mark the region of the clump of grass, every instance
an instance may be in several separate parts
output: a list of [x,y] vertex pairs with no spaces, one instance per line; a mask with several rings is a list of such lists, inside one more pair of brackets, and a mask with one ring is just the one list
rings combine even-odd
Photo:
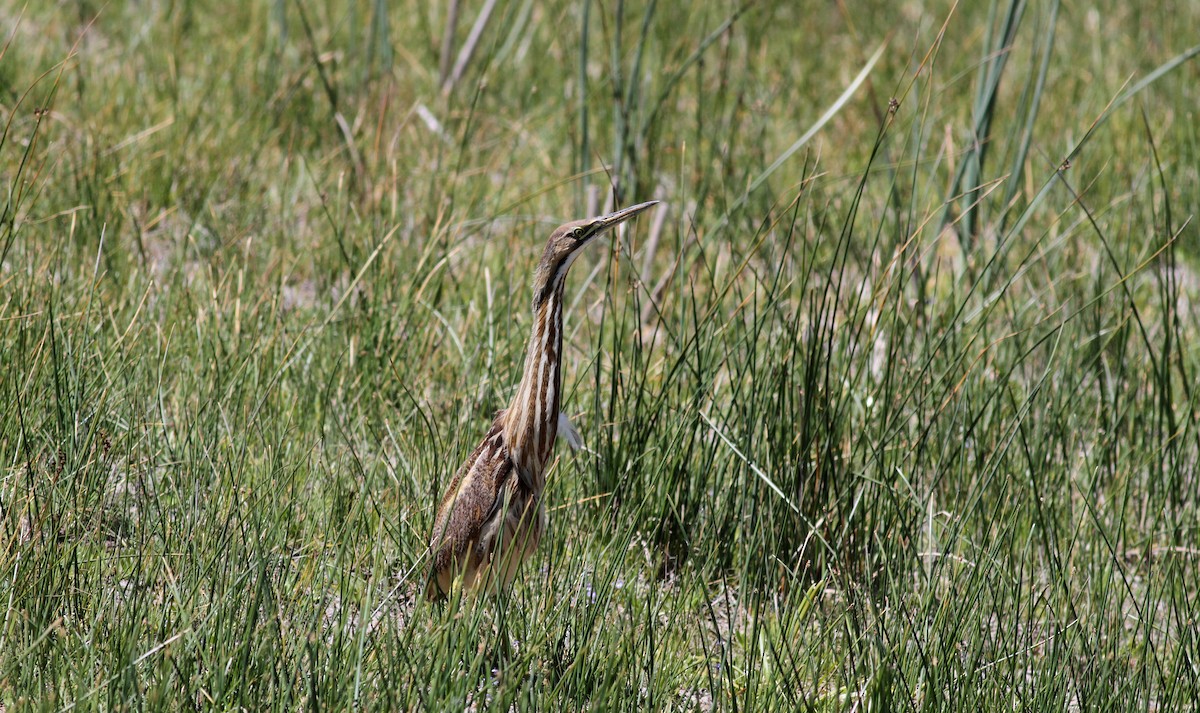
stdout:
[[[642,3],[456,3],[463,23],[366,0],[342,6],[26,8],[0,57],[0,171],[5,189],[0,218],[0,603],[0,708],[635,708],[660,709],[1052,708],[1189,709],[1197,698],[1197,465],[1197,157],[1194,10],[1154,3],[1097,14],[1053,3],[842,9]],[[567,405],[589,449],[561,455],[549,477],[550,536],[510,593],[437,609],[418,601],[434,504],[447,477],[515,387],[529,321],[528,274],[550,227],[614,200],[665,199],[665,219],[633,225],[572,277],[567,325]],[[470,22],[472,51],[446,92],[445,37],[462,46]]]

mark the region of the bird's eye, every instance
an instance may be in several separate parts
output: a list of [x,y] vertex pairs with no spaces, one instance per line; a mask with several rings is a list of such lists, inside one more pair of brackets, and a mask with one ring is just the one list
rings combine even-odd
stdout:
[[582,237],[584,232],[582,227],[578,227],[572,230],[572,235],[576,240]]

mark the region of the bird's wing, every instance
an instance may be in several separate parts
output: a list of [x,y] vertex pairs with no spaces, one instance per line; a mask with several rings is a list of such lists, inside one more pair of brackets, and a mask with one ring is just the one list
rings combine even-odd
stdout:
[[435,557],[434,568],[441,569],[450,564],[449,558],[460,556],[466,550],[469,543],[477,536],[486,514],[491,509],[496,488],[493,482],[497,434],[494,427],[471,454],[452,480],[441,500],[430,545]]
[[453,567],[461,567],[464,561],[470,557],[469,551],[479,543],[480,534],[491,519],[497,516],[503,496],[503,487],[512,474],[513,465],[503,440],[502,421],[498,418],[488,433],[459,470],[441,500],[430,544],[433,572],[444,572]]

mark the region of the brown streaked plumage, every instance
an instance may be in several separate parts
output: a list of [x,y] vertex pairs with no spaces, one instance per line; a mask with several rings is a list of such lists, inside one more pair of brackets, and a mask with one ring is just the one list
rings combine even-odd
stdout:
[[462,574],[464,588],[476,587],[493,573],[501,587],[510,584],[520,564],[534,552],[546,528],[546,514],[541,499],[545,475],[559,431],[561,395],[562,307],[566,274],[582,248],[611,228],[658,203],[651,200],[604,216],[566,223],[552,233],[534,275],[533,292],[534,321],[526,355],[522,379],[510,406],[497,414],[488,433],[459,469],[441,499],[430,544],[432,563],[425,595],[432,600],[447,595],[455,576]]

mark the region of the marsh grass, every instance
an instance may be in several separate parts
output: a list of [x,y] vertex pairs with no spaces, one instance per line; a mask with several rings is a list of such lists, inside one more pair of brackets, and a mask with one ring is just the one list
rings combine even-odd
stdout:
[[[1084,9],[1055,2],[806,4],[516,3],[459,2],[456,30],[436,7],[301,2],[35,6],[0,11],[11,36],[0,60],[2,200],[0,216],[0,562],[0,709],[864,709],[1184,710],[1200,697],[1197,335],[1200,325],[1195,216],[1200,190],[1194,7],[1163,2]],[[550,535],[511,592],[435,608],[418,601],[434,504],[450,474],[513,392],[529,325],[528,277],[548,231],[561,221],[603,207],[659,197],[667,218],[637,222],[578,262],[568,291],[566,404],[588,448],[561,452],[549,476]],[[480,27],[459,81],[443,93],[443,35],[460,47]]]

